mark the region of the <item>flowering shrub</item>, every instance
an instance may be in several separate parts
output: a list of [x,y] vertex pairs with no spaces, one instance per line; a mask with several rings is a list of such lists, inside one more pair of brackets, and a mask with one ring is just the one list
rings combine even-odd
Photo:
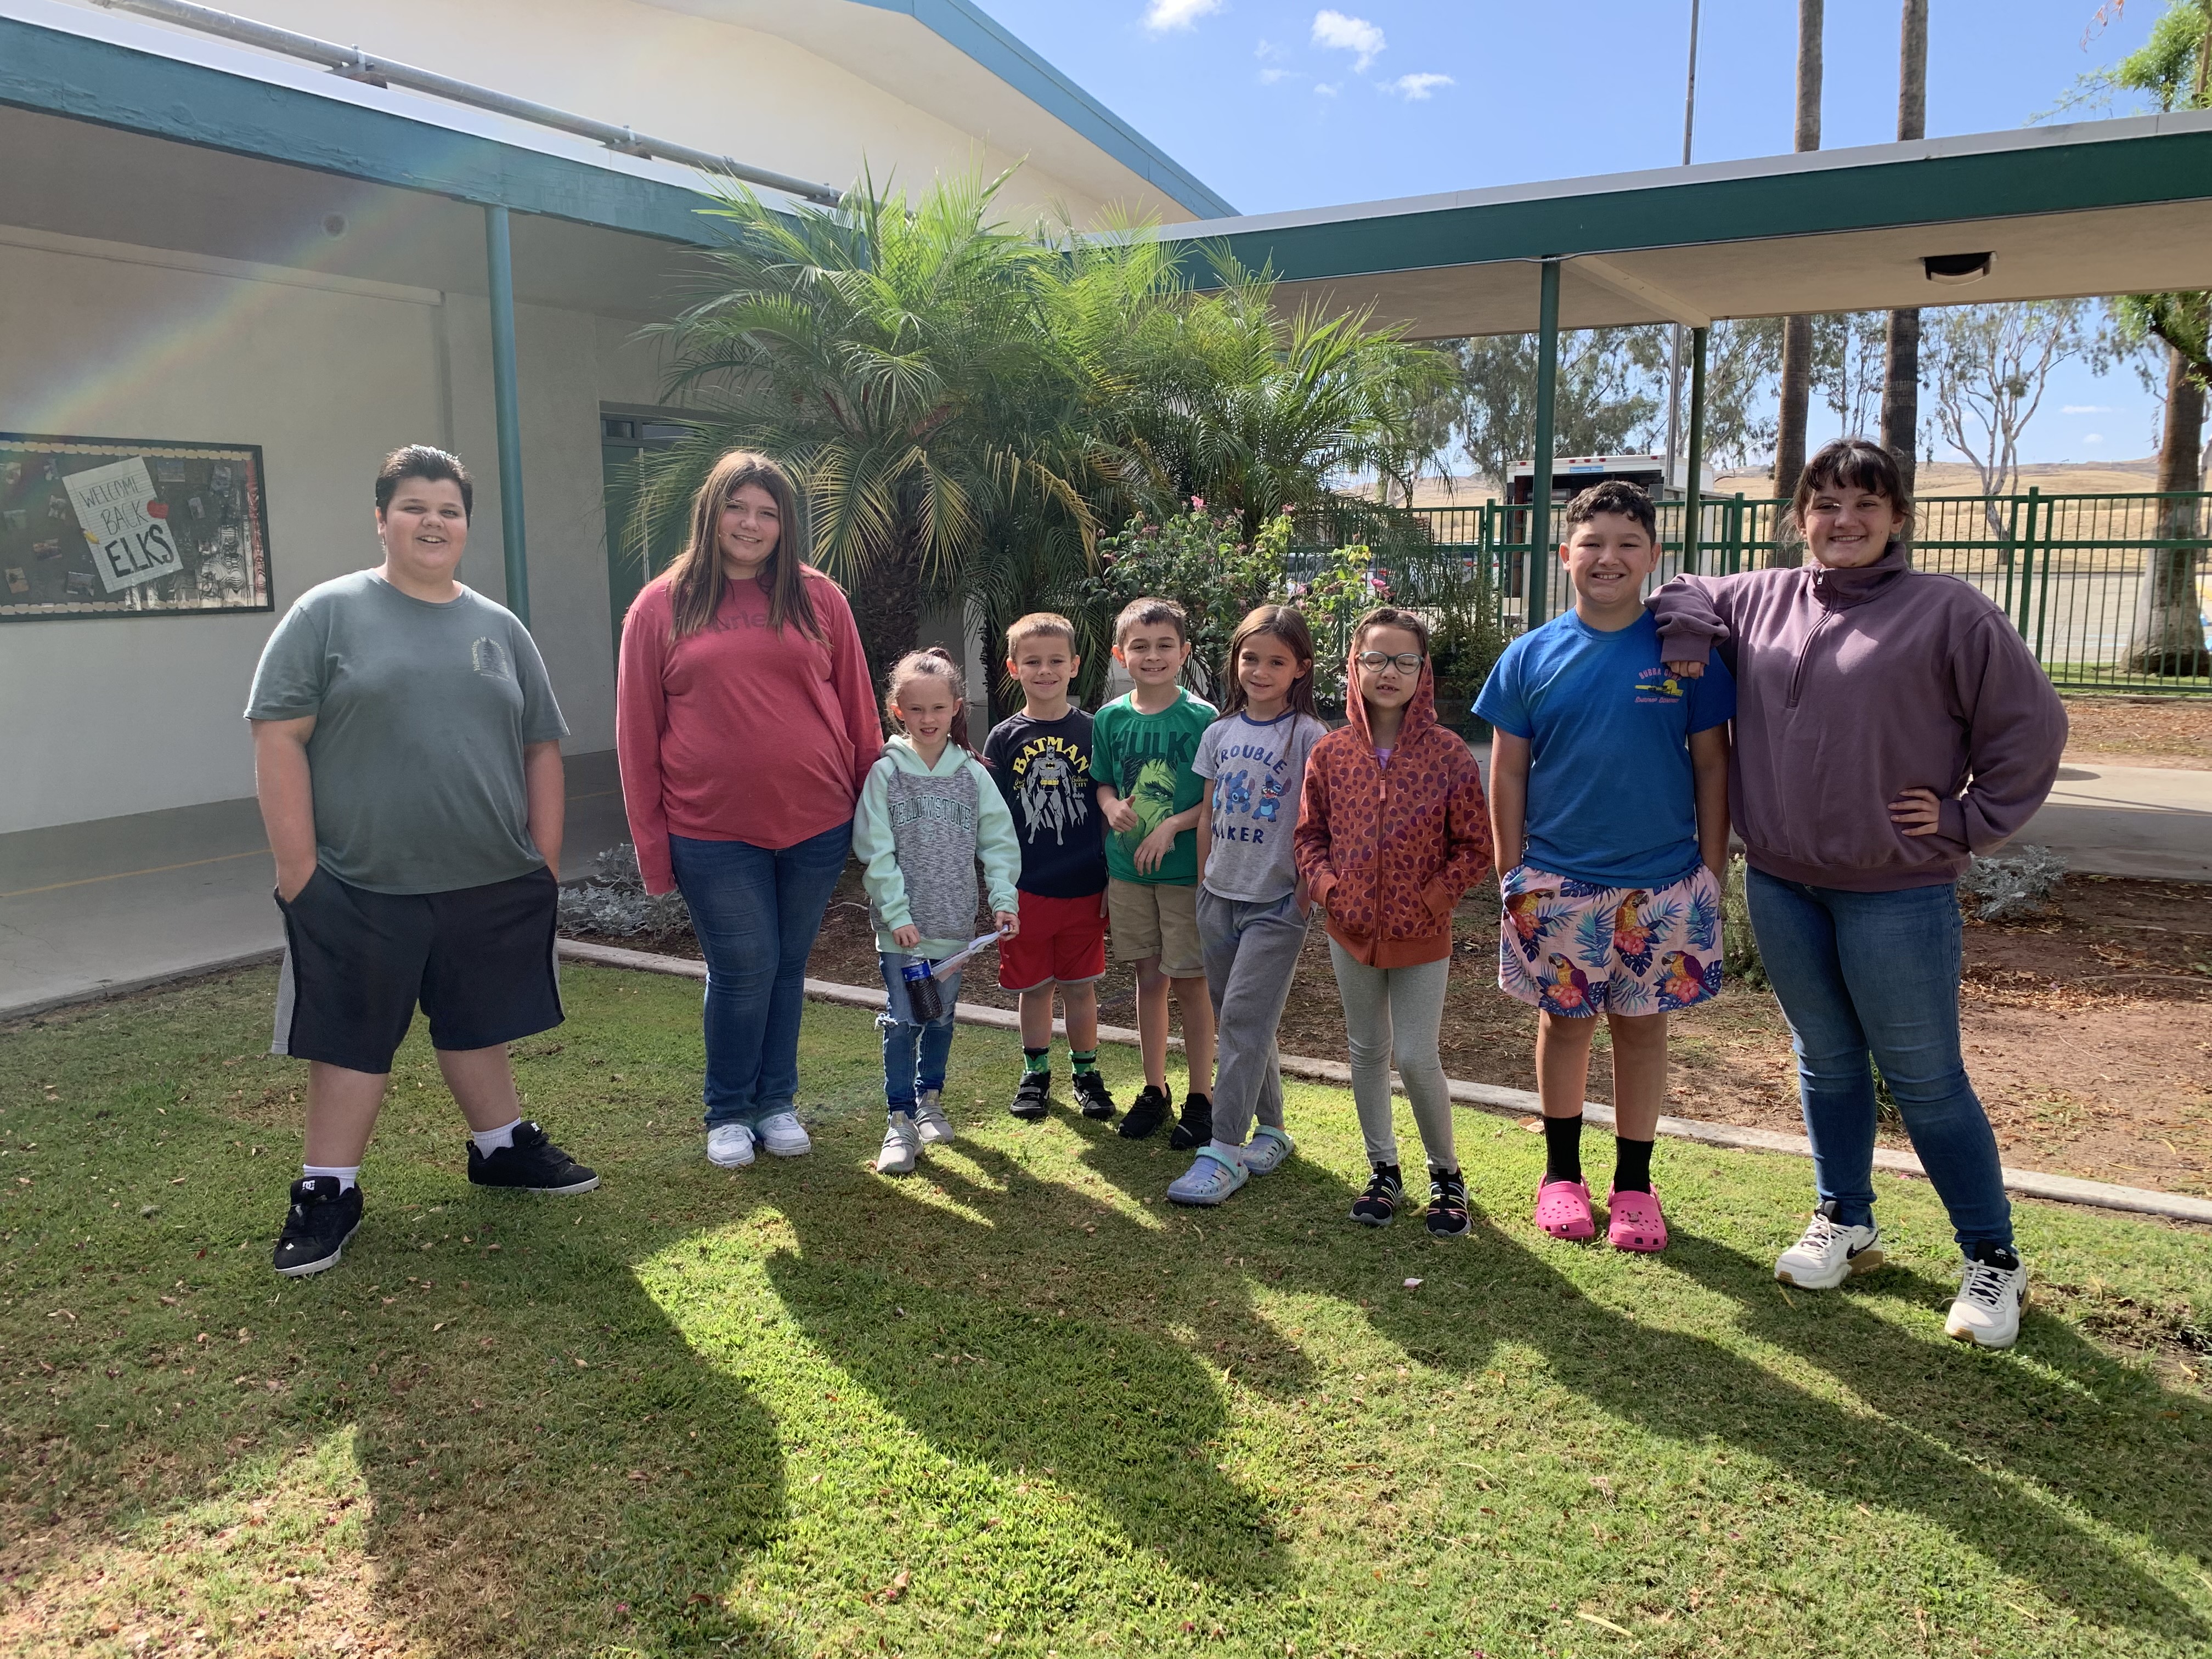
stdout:
[[1099,573],[1081,584],[1076,597],[1109,647],[1114,618],[1124,605],[1140,596],[1174,599],[1184,608],[1194,653],[1185,677],[1195,692],[1219,703],[1228,642],[1244,615],[1255,605],[1287,598],[1285,569],[1292,523],[1286,513],[1270,518],[1253,542],[1243,542],[1237,514],[1210,511],[1202,499],[1194,497],[1188,510],[1157,525],[1133,518],[1121,532],[1100,539]]

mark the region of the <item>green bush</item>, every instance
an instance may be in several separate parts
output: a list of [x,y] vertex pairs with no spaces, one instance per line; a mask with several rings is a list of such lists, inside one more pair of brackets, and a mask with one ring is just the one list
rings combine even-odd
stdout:
[[1749,990],[1771,989],[1749,915],[1747,887],[1747,861],[1738,854],[1729,860],[1723,912],[1723,974],[1728,981]]
[[1428,619],[1439,718],[1449,726],[1462,729],[1471,722],[1470,706],[1514,633],[1500,612],[1497,590],[1487,570],[1474,562],[1419,550],[1400,558],[1395,576],[1365,544],[1337,548],[1326,556],[1310,581],[1291,586],[1293,597],[1313,626],[1317,648],[1316,693],[1325,700],[1340,702],[1346,695],[1345,672],[1352,628],[1360,616],[1382,605],[1396,605],[1415,611]]
[[1202,499],[1194,497],[1188,510],[1156,525],[1133,517],[1120,534],[1100,538],[1097,574],[1079,583],[1074,600],[1085,633],[1085,687],[1103,685],[1115,615],[1131,600],[1146,596],[1171,599],[1184,608],[1194,652],[1185,675],[1194,691],[1218,703],[1225,684],[1227,646],[1237,625],[1254,606],[1286,599],[1285,566],[1291,523],[1286,514],[1270,517],[1252,541],[1243,541],[1238,516],[1209,509]]

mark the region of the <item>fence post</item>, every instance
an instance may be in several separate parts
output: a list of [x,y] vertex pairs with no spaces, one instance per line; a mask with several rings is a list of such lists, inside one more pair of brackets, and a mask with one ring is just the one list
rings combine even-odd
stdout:
[[1705,411],[1710,329],[1701,327],[1692,330],[1692,347],[1687,465],[1685,483],[1683,542],[1680,570],[1692,574],[1698,571],[1703,501],[1701,490],[1705,435]]
[[2028,489],[2027,500],[2027,523],[2020,550],[2019,594],[2020,598],[2016,626],[2024,641],[2030,637],[2030,613],[2033,588],[2034,554],[2037,513],[2039,504],[2039,486],[2032,486]]

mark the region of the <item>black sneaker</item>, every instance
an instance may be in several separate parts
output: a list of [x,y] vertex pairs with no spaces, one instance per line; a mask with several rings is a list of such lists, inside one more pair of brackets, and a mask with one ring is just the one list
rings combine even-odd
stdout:
[[1024,1072],[1008,1110],[1012,1116],[1026,1121],[1035,1121],[1045,1117],[1049,1108],[1050,1072]]
[[1081,1112],[1085,1118],[1100,1121],[1109,1121],[1115,1116],[1117,1108],[1102,1073],[1094,1069],[1075,1073],[1073,1080],[1074,1091],[1081,1103]]
[[1471,1221],[1465,1183],[1460,1170],[1441,1170],[1431,1168],[1431,1199],[1425,1216],[1429,1233],[1437,1237],[1457,1237],[1470,1231]]
[[1210,1097],[1200,1093],[1187,1093],[1179,1121],[1170,1136],[1170,1147],[1179,1151],[1193,1150],[1208,1144],[1212,1138]]
[[290,1208],[273,1253],[273,1267],[281,1275],[294,1277],[311,1275],[337,1265],[343,1248],[359,1225],[364,1204],[358,1184],[341,1193],[337,1177],[325,1176],[296,1180],[290,1188]]
[[1352,1218],[1372,1228],[1389,1225],[1404,1195],[1400,1165],[1378,1164],[1373,1166],[1373,1175],[1364,1193],[1354,1201],[1350,1212]]
[[1143,1139],[1157,1131],[1170,1115],[1173,1103],[1165,1090],[1147,1084],[1129,1107],[1119,1127],[1120,1135],[1133,1139]]
[[472,1184],[544,1194],[573,1194],[591,1191],[599,1183],[595,1172],[578,1164],[550,1139],[537,1122],[525,1121],[515,1128],[512,1145],[484,1157],[471,1142],[467,1176]]

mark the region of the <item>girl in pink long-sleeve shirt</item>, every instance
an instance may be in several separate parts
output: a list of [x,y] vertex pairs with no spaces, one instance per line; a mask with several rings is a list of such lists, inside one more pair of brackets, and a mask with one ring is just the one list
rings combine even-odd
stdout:
[[763,456],[733,451],[718,463],[694,500],[690,538],[684,553],[638,596],[625,620],[618,670],[617,738],[626,812],[648,891],[682,890],[708,968],[705,1013],[707,1155],[725,1168],[750,1164],[757,1142],[783,1157],[811,1149],[795,1112],[798,1037],[805,963],[849,848],[854,806],[882,743],[872,682],[849,605],[835,581],[797,559],[802,532],[795,489],[781,468]]

